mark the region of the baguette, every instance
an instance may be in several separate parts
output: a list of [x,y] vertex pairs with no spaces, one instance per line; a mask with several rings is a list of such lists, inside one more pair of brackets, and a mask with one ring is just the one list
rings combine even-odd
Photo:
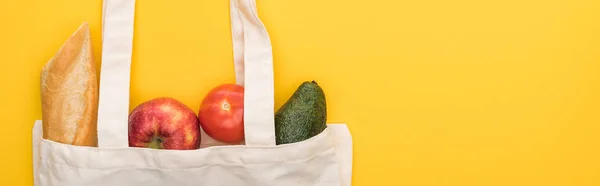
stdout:
[[52,59],[43,66],[41,74],[41,92],[43,128],[43,138],[49,140],[61,143],[79,146],[97,146],[97,118],[98,96],[98,84],[96,68],[93,58],[91,39],[88,24],[84,22],[70,37],[61,47]]

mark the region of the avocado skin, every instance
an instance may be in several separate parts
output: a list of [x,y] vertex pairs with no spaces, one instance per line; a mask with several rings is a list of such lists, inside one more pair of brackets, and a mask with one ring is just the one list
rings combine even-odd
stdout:
[[310,138],[322,132],[326,127],[327,112],[326,107],[326,101],[324,92],[320,86],[314,81],[306,81],[301,84],[294,93],[282,106],[275,114],[275,123],[276,145],[299,142]]

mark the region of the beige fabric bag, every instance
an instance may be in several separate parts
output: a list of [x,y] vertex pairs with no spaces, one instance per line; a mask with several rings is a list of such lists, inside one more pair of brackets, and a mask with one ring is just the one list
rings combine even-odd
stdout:
[[181,186],[187,185],[200,186],[285,186],[290,185],[309,186],[350,186],[352,169],[352,141],[348,128],[343,124],[328,124],[328,128],[318,135],[303,142],[276,146],[274,132],[274,102],[272,52],[268,33],[258,17],[255,0],[231,0],[230,4],[235,68],[237,83],[245,85],[245,144],[232,146],[220,146],[203,134],[202,149],[185,151],[169,150],[160,150],[128,147],[127,129],[129,102],[129,87],[135,0],[105,0],[103,8],[103,46],[98,119],[98,148],[73,146],[42,139],[42,121],[36,121],[33,131],[34,173],[34,182],[36,186]]

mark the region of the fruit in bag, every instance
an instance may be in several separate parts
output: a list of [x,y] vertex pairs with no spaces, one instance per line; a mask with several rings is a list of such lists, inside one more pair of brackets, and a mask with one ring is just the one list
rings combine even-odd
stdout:
[[244,139],[244,87],[236,84],[223,84],[212,89],[204,98],[198,112],[198,117],[202,128],[208,136],[219,141],[231,144],[236,144],[241,143]]
[[129,147],[139,147],[159,149],[186,150],[199,149],[201,139],[198,119],[195,113],[188,107],[175,99],[162,97],[150,100],[138,105],[132,112],[129,117]]
[[275,114],[275,124],[276,144],[284,144],[298,142],[308,139],[322,132],[326,127],[327,112],[326,107],[326,101],[324,92],[320,86],[314,81],[306,81],[301,84],[294,93]]

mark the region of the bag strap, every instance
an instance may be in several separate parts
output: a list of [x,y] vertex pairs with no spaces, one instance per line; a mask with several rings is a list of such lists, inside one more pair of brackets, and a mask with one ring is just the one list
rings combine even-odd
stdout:
[[[238,81],[243,75],[243,84],[245,88],[244,96],[244,118],[245,140],[246,145],[251,146],[275,146],[274,109],[274,90],[273,61],[271,44],[268,32],[258,16],[255,0],[231,0],[229,8],[237,10],[237,14],[231,9],[231,13],[232,30],[240,29],[243,31],[233,31],[232,33],[243,33],[243,40],[236,38],[236,34],[233,35],[234,51],[244,51],[240,58],[243,58],[243,66],[239,66],[240,62],[236,61],[236,68],[245,70],[236,70],[244,73],[242,74],[236,74]],[[239,49],[235,48],[241,40],[243,43],[243,48]]]
[[[236,79],[236,83],[245,86],[244,111],[245,141],[247,146],[275,146],[274,113],[274,87],[271,42],[265,27],[258,17],[255,0],[230,0],[230,10]],[[103,13],[103,43],[99,101],[98,110],[98,145],[102,148],[117,148],[128,147],[128,127],[130,71],[133,35],[135,0],[104,0]]]
[[98,146],[101,147],[111,148],[128,147],[128,125],[129,101],[130,69],[132,52],[135,0],[103,0],[102,31],[103,31],[102,40],[102,58],[99,89],[98,118],[97,130],[98,134]]

